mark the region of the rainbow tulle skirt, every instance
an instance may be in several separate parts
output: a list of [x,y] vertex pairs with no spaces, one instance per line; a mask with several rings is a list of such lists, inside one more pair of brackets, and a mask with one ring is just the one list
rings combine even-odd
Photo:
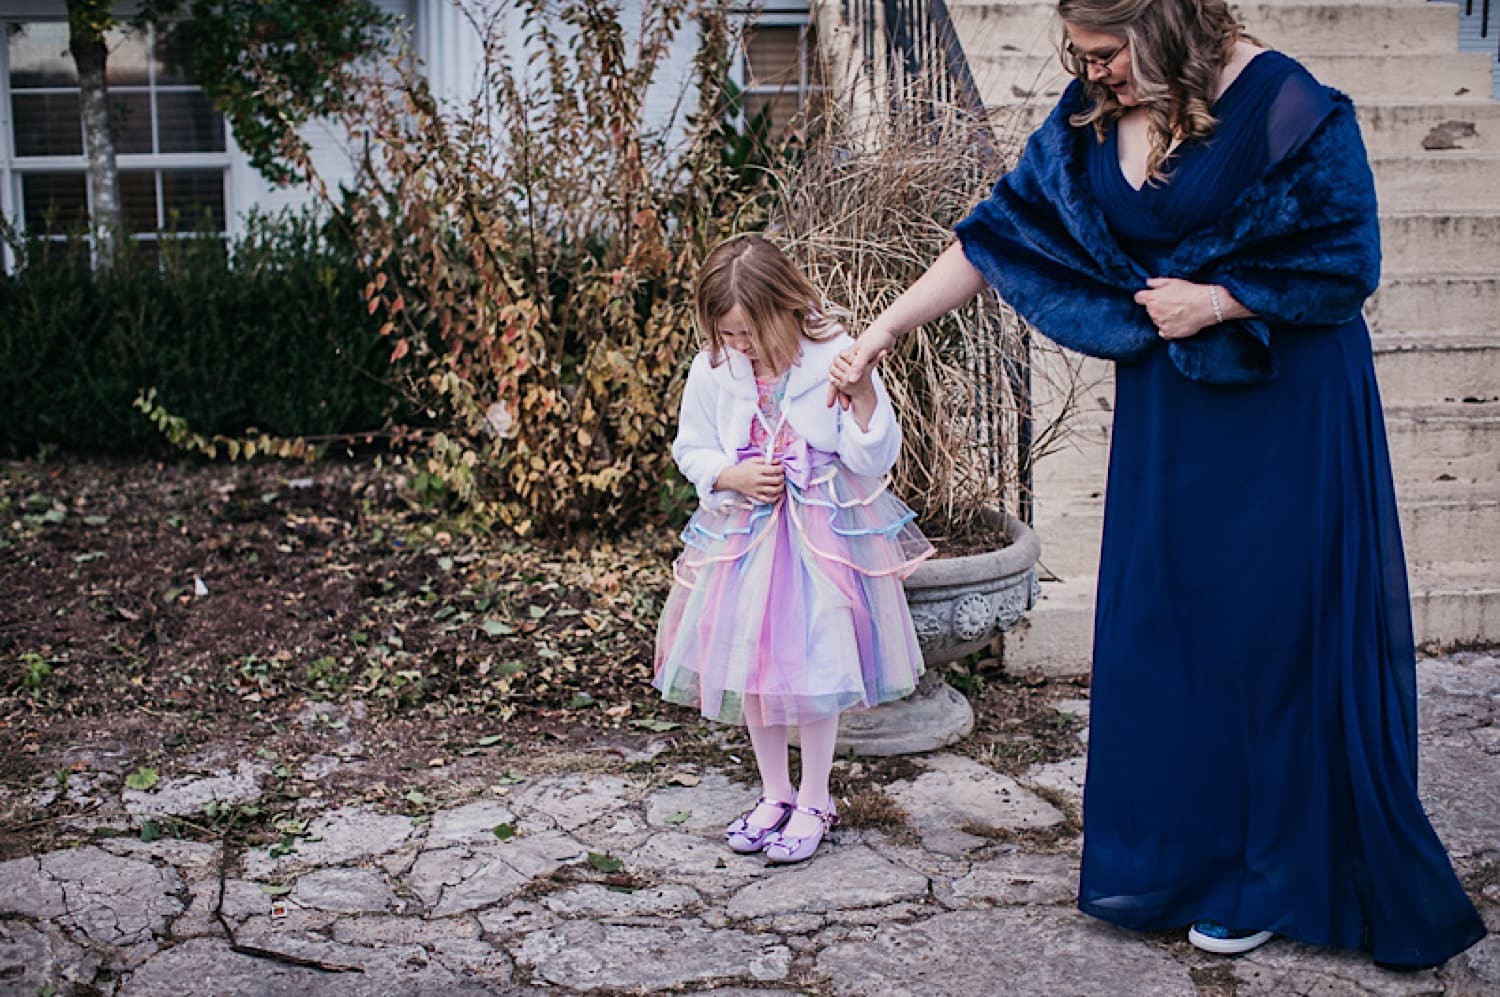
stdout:
[[813,451],[811,459],[789,468],[784,497],[766,506],[742,501],[718,511],[699,507],[682,534],[685,548],[674,564],[674,582],[658,629],[654,684],[668,701],[697,708],[705,717],[727,723],[794,725],[901,698],[912,692],[924,666],[901,582],[933,549],[915,524],[915,513],[888,490],[888,479],[856,476],[831,455]]

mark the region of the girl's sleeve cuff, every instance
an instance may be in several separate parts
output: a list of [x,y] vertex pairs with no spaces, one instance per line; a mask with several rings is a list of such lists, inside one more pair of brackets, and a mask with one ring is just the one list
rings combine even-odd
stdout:
[[732,459],[725,458],[715,465],[710,465],[710,472],[701,477],[695,485],[701,506],[717,512],[730,498],[733,493],[728,490],[715,491],[713,487],[720,474],[735,463]]
[[866,475],[879,475],[888,472],[895,463],[901,447],[901,433],[888,395],[881,391],[874,411],[871,416],[868,429],[861,429],[849,413],[842,414],[839,454],[853,472]]

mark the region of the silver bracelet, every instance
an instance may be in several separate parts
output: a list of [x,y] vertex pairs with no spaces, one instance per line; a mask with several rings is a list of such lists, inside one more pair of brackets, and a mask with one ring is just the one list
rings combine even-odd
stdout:
[[1211,303],[1215,317],[1216,324],[1223,324],[1224,318],[1218,293],[1217,286],[1213,285],[1209,285],[1209,290]]

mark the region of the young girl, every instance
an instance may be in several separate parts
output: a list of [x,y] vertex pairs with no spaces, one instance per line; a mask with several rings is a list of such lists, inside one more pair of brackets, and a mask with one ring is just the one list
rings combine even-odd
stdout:
[[[706,260],[695,289],[696,319],[707,342],[688,372],[673,455],[684,476],[696,486],[701,504],[681,535],[686,547],[674,564],[674,582],[658,631],[654,684],[669,701],[698,708],[706,718],[747,725],[763,786],[758,804],[726,830],[729,848],[784,863],[807,859],[838,818],[828,790],[839,712],[898,699],[912,692],[923,666],[901,581],[933,549],[914,524],[915,514],[888,491],[886,476],[898,456],[902,437],[884,386],[873,376],[848,398],[848,409],[827,406],[828,369],[853,339],[818,313],[818,296],[802,273],[767,238],[749,234],[721,243]],[[787,730],[799,726],[802,778],[795,792],[789,775]]]

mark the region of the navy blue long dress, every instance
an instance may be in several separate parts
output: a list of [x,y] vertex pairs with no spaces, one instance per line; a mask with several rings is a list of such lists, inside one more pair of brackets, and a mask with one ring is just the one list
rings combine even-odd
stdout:
[[[1204,918],[1321,945],[1369,950],[1382,963],[1413,966],[1439,963],[1485,934],[1418,799],[1413,632],[1389,457],[1367,326],[1358,318],[1340,327],[1272,328],[1281,372],[1267,384],[1221,387],[1190,381],[1170,363],[1164,346],[1116,367],[1116,399],[1097,603],[1080,908],[1134,930],[1170,929]],[[1183,145],[1169,161],[1169,181],[1132,189],[1121,172],[1114,132],[1090,153],[1089,183],[1121,245],[1153,274],[1181,239],[1222,212],[1238,192],[1306,136],[1331,99],[1300,65],[1282,54],[1267,51],[1253,59],[1213,108],[1221,123],[1208,141]]]

